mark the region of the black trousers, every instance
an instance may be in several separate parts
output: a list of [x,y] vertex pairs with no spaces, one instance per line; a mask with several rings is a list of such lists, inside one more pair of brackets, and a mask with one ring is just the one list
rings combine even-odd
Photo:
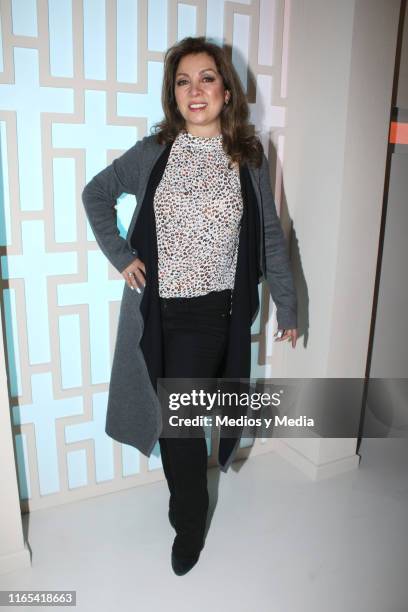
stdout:
[[[192,298],[160,298],[163,334],[164,364],[164,378],[217,378],[221,366],[227,342],[231,301],[231,290],[223,290]],[[159,438],[163,467],[170,493],[169,507],[175,521],[176,535],[172,550],[180,557],[195,555],[201,550],[204,544],[204,538],[209,499],[207,485],[207,446],[204,438]]]

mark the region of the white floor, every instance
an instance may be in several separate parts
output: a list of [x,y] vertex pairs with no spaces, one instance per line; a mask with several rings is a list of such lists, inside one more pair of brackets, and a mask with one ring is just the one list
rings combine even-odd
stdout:
[[77,592],[77,609],[81,611],[184,612],[408,612],[408,440],[370,440],[363,441],[360,451],[362,458],[359,469],[326,481],[312,482],[274,453],[237,463],[226,475],[213,468],[209,471],[210,495],[219,487],[217,504],[199,562],[186,576],[176,577],[170,568],[170,548],[175,535],[167,520],[168,491],[165,481],[87,501],[35,512],[29,518],[28,537],[33,556],[31,569],[0,576],[0,589],[71,589]]

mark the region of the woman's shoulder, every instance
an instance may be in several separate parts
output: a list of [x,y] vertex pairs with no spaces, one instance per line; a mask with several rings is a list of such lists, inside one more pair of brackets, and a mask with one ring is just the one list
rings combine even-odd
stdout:
[[164,148],[165,145],[161,144],[158,142],[156,134],[151,134],[145,136],[137,141],[136,145],[141,152],[155,151],[159,149]]
[[150,158],[154,158],[164,147],[164,145],[159,144],[154,134],[152,135],[147,135],[141,138],[128,150],[125,153],[120,159],[124,162],[126,162],[134,168],[149,162]]

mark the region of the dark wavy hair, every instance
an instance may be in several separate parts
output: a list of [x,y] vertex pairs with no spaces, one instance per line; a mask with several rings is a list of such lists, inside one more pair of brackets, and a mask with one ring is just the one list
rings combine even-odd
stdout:
[[259,168],[262,162],[263,145],[248,122],[249,112],[248,104],[239,78],[233,65],[225,49],[211,42],[204,37],[186,37],[169,48],[166,52],[164,60],[164,74],[162,86],[161,100],[164,114],[164,118],[152,126],[157,140],[161,144],[167,144],[173,141],[185,126],[185,120],[177,108],[175,93],[175,77],[180,59],[184,56],[190,54],[206,53],[212,57],[223,80],[224,88],[230,91],[229,103],[223,106],[220,116],[220,120],[224,151],[229,155],[231,162],[238,162],[241,166],[245,161]]

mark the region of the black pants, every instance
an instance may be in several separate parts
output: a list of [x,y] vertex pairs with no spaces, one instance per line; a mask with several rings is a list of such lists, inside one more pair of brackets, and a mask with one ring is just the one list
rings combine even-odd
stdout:
[[[227,343],[231,298],[231,290],[225,290],[191,298],[160,298],[162,318],[164,358],[164,378],[214,378],[218,376]],[[163,467],[170,493],[170,510],[175,520],[177,534],[173,546],[173,551],[179,556],[189,556],[197,553],[203,548],[206,520],[209,501],[207,485],[207,447],[205,438],[159,438]]]

